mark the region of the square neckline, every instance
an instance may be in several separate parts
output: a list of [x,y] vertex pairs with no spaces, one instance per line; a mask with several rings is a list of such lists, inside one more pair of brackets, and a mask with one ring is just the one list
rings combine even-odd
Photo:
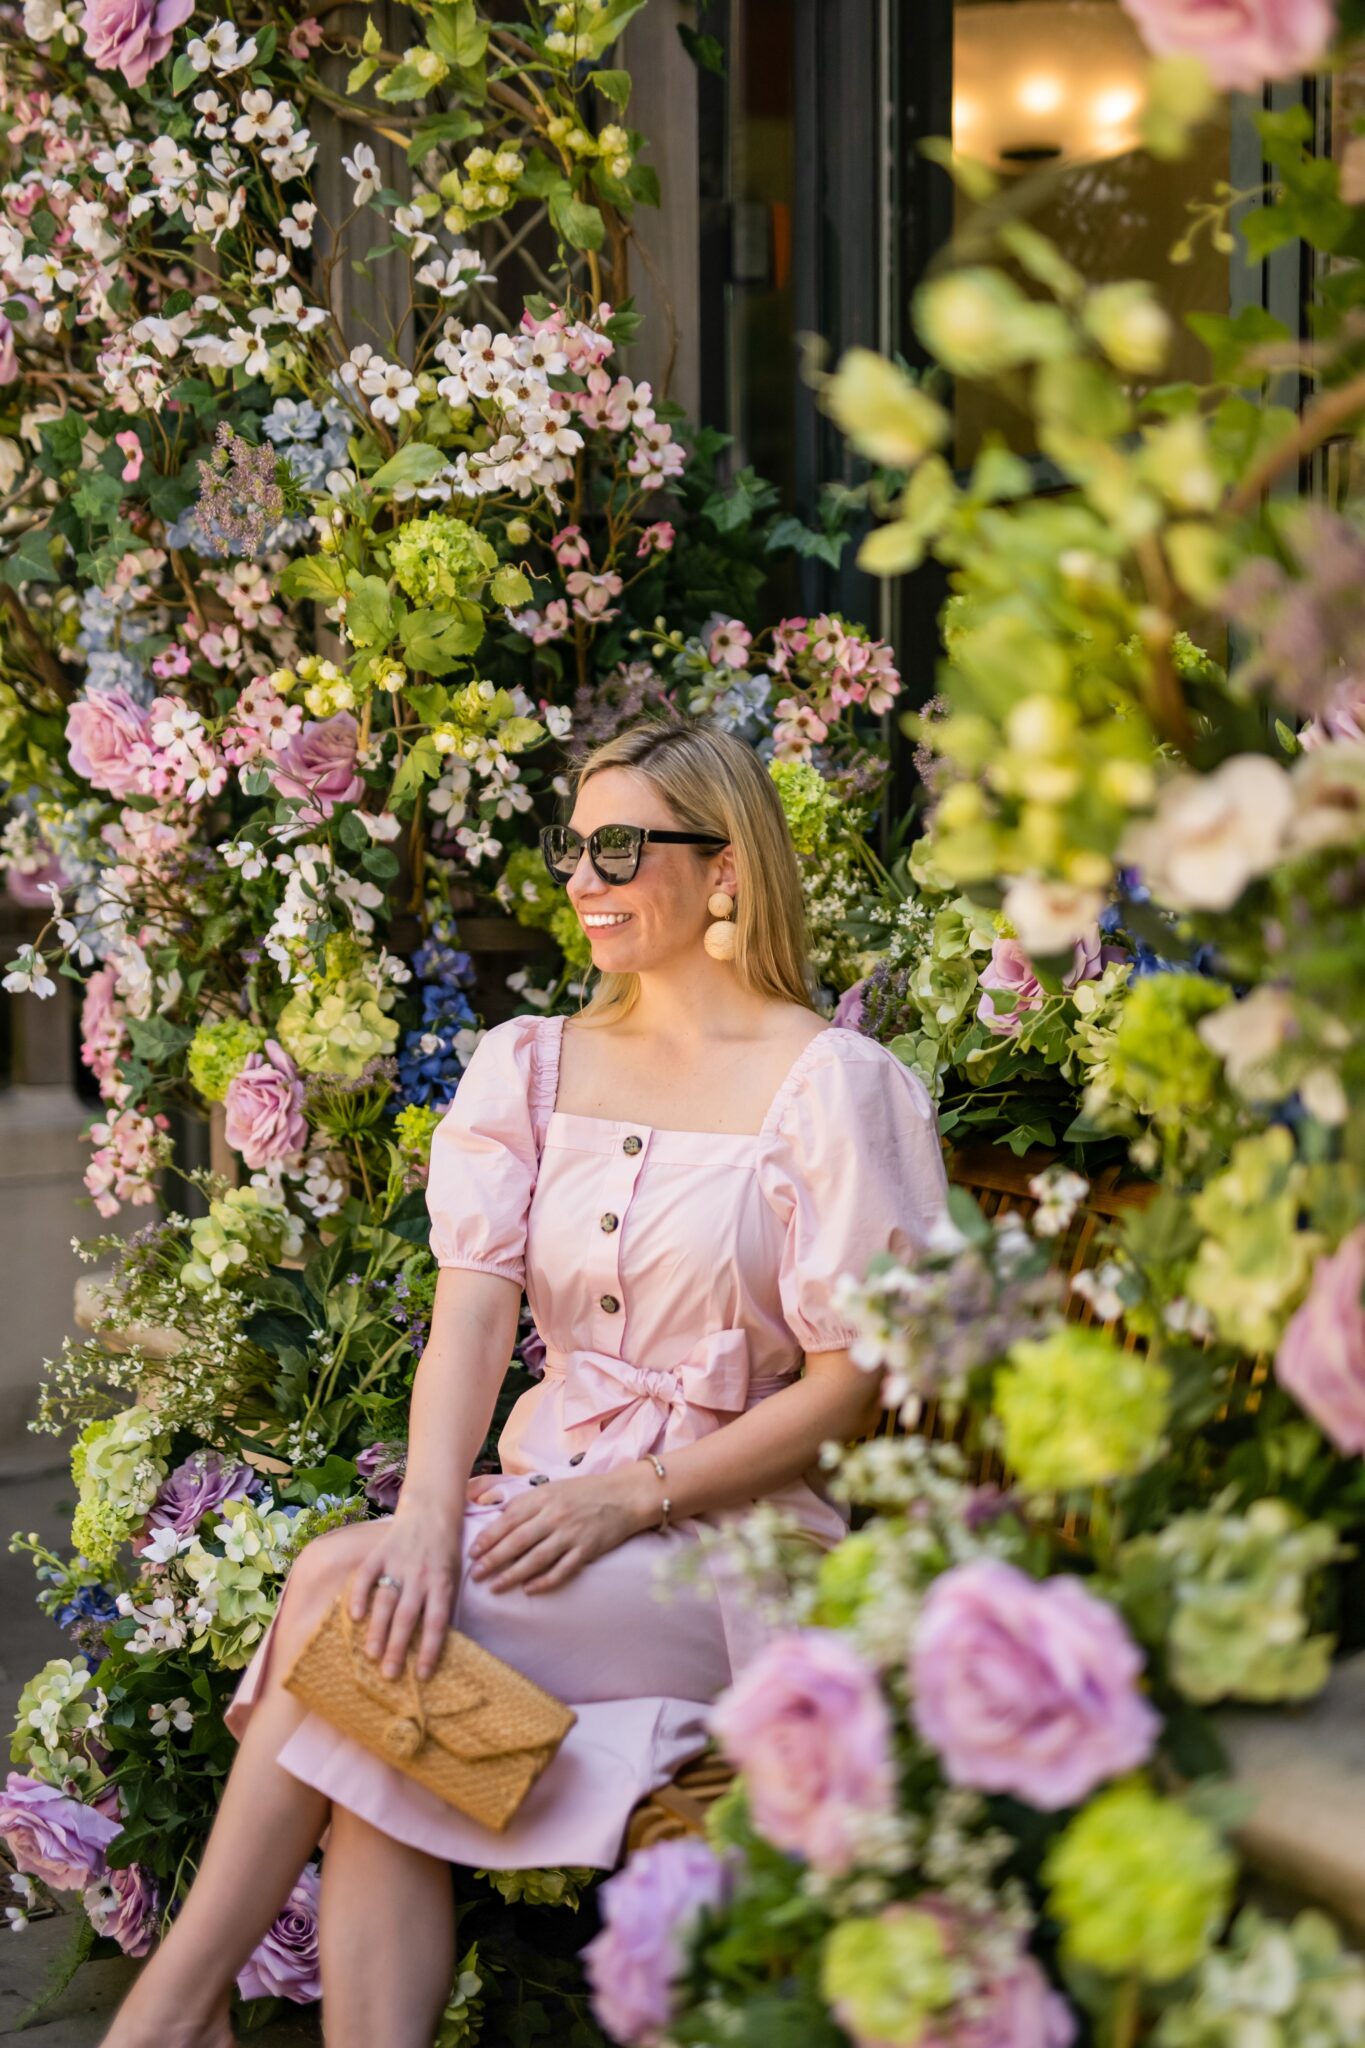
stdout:
[[557,1106],[563,1033],[568,1018],[563,1013],[553,1016],[536,1018],[538,1051],[544,1045],[545,1027],[551,1027],[549,1034],[554,1056],[548,1066],[546,1094],[549,1120],[557,1119],[611,1129],[634,1129],[661,1137],[680,1136],[753,1144],[765,1137],[780,1117],[814,1047],[842,1027],[827,1024],[811,1036],[789,1066],[773,1095],[759,1129],[749,1132],[710,1131],[684,1127],[658,1126],[637,1118],[611,1118],[561,1110]]

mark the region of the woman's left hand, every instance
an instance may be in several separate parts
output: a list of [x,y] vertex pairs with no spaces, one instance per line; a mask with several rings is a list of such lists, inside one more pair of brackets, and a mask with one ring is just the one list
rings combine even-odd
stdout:
[[655,1524],[661,1503],[646,1498],[642,1479],[654,1479],[649,1468],[631,1466],[608,1473],[547,1483],[518,1492],[469,1546],[473,1577],[492,1580],[490,1591],[501,1592],[518,1587],[528,1593],[550,1592],[571,1580],[588,1562]]

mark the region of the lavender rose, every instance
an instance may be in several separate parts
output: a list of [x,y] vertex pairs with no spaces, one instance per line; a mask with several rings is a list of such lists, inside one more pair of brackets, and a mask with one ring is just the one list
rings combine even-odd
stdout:
[[949,1570],[936,1581],[924,1603],[910,1663],[914,1722],[921,1736],[937,1751],[950,1782],[982,1791],[1009,1793],[1045,1812],[1076,1804],[1106,1780],[1138,1766],[1151,1753],[1160,1719],[1136,1688],[1143,1659],[1116,1612],[1070,1577],[1037,1581],[1005,1562],[984,1558]]
[[148,712],[121,686],[82,697],[68,708],[66,731],[70,763],[74,771],[97,787],[119,798],[147,793],[150,723]]
[[105,1851],[122,1830],[121,1822],[41,1781],[11,1771],[0,1799],[0,1832],[17,1867],[59,1890],[82,1890],[105,1872]]
[[274,1160],[296,1159],[308,1146],[308,1125],[303,1114],[304,1086],[294,1061],[276,1040],[268,1038],[262,1052],[252,1052],[228,1085],[225,1100],[225,1135],[229,1146],[241,1153],[248,1167],[256,1171]]
[[0,386],[15,381],[20,373],[12,322],[6,315],[0,313]]
[[193,1452],[164,1480],[150,1508],[145,1536],[150,1537],[157,1529],[169,1527],[179,1536],[193,1535],[203,1515],[219,1507],[226,1499],[242,1497],[258,1476],[248,1464],[228,1460],[212,1448]]
[[836,1875],[847,1871],[856,1860],[859,1836],[868,1820],[888,1813],[893,1793],[890,1714],[876,1677],[841,1635],[831,1630],[807,1629],[780,1635],[760,1653],[712,1709],[711,1730],[745,1777],[755,1826],[777,1847],[805,1858],[818,1869]]
[[840,996],[831,1020],[834,1026],[855,1030],[860,1029],[864,1006],[864,994],[867,984],[868,977],[862,977]]
[[319,1871],[316,1864],[306,1864],[283,1909],[235,1979],[242,1998],[281,1997],[301,2004],[321,1999],[318,1933]]
[[674,2017],[674,1986],[686,1963],[686,1943],[701,1912],[719,1907],[728,1892],[728,1875],[723,1863],[703,1841],[688,1839],[662,1842],[638,1852],[599,1892],[603,1927],[581,1952],[596,2018],[613,2040],[643,2048],[658,2040]]
[[297,801],[303,806],[299,814],[302,822],[317,823],[330,816],[338,804],[359,802],[365,786],[355,767],[358,737],[358,724],[349,712],[341,712],[323,721],[309,721],[274,755],[268,765],[274,788],[282,795]]
[[1275,1369],[1279,1381],[1343,1454],[1365,1454],[1365,1307],[1361,1304],[1365,1282],[1365,1227],[1363,1223],[1345,1238],[1335,1253],[1317,1261],[1307,1297],[1285,1328],[1276,1356]]
[[84,1904],[87,1915],[97,1932],[115,1939],[125,1954],[139,1958],[148,1954],[156,1941],[158,1925],[158,1898],[155,1883],[137,1864],[110,1870],[84,1891]]
[[1123,0],[1147,47],[1157,56],[1192,55],[1202,59],[1219,90],[1258,90],[1265,80],[1288,78],[1315,68],[1328,51],[1336,20],[1331,0]]
[[360,1452],[356,1459],[357,1472],[364,1481],[364,1492],[369,1501],[387,1514],[396,1508],[406,1470],[406,1447],[377,1441]]
[[169,53],[174,31],[186,22],[193,11],[194,0],[92,0],[85,13],[86,57],[97,69],[119,69],[130,86],[141,87],[153,67]]
[[[1017,1035],[1024,1012],[1040,1008],[1047,994],[1037,975],[1031,958],[1018,939],[999,936],[993,942],[990,961],[978,980],[982,993],[976,1013],[978,1020],[995,1035]],[[1063,979],[1063,988],[1071,989],[1082,981],[1097,978],[1109,962],[1125,958],[1121,949],[1103,946],[1098,929],[1093,928],[1074,940],[1073,963]],[[1016,999],[1012,1010],[997,1012],[989,990],[1011,993]]]

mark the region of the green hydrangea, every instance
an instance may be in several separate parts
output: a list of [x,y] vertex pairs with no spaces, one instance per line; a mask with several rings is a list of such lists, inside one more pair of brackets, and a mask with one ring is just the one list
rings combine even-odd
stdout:
[[1205,1958],[1194,1994],[1162,2015],[1154,2037],[1155,2048],[1355,2048],[1365,2035],[1365,1959],[1345,1949],[1333,1923],[1317,1911],[1303,1911],[1286,1927],[1249,1906],[1239,1914],[1225,1946]]
[[1226,1698],[1263,1704],[1311,1698],[1326,1683],[1335,1638],[1327,1634],[1310,1635],[1309,1600],[1313,1576],[1344,1554],[1335,1531],[1324,1522],[1311,1522],[1285,1500],[1264,1499],[1235,1514],[1225,1502],[1178,1516],[1158,1532],[1132,1540],[1120,1553],[1123,1601],[1147,1641],[1165,1640],[1169,1673],[1181,1693],[1203,1704]]
[[518,845],[510,854],[493,892],[518,923],[531,928],[549,930],[556,912],[564,907],[563,890],[553,882],[537,849]]
[[994,1406],[1003,1430],[1005,1463],[1025,1487],[1042,1491],[1061,1491],[1107,1483],[1141,1471],[1155,1458],[1167,1420],[1170,1377],[1165,1367],[1141,1353],[1124,1351],[1108,1332],[1068,1325],[1043,1338],[1017,1341],[995,1380]]
[[469,1948],[459,1963],[450,1997],[439,2022],[432,2048],[468,2048],[481,2038],[483,2021],[483,1979],[479,1971],[478,1943]]
[[1161,1797],[1139,1779],[1105,1789],[1080,1812],[1053,1845],[1044,1864],[1050,1908],[1062,1928],[1062,1952],[1069,1961],[1118,1977],[1136,1974],[1151,1982],[1167,1982],[1195,1967],[1206,1954],[1228,1910],[1235,1873],[1234,1860],[1206,1822],[1175,1801]]
[[814,1607],[810,1617],[815,1626],[846,1629],[857,1617],[878,1571],[881,1547],[874,1529],[866,1529],[847,1535],[824,1556],[816,1573]]
[[498,564],[495,549],[466,521],[444,514],[433,514],[407,523],[389,544],[390,567],[401,588],[418,606],[435,607],[478,594]]
[[549,930],[559,945],[569,966],[585,972],[591,965],[591,942],[576,913],[568,903],[561,903],[554,911],[549,923]]
[[278,1601],[281,1580],[294,1556],[291,1518],[283,1512],[236,1498],[224,1501],[208,1531],[200,1533],[180,1561],[197,1590],[200,1608],[193,1616],[192,1647],[205,1650],[220,1668],[235,1669],[245,1666],[268,1625]]
[[108,1568],[142,1523],[167,1473],[171,1440],[151,1409],[137,1405],[111,1417],[88,1423],[72,1449],[71,1470],[79,1495],[72,1526],[72,1546],[95,1567]]
[[525,1902],[533,1905],[562,1906],[577,1911],[585,1891],[598,1874],[595,1869],[583,1867],[501,1870],[477,1870],[475,1875],[486,1879],[509,1905]]
[[433,1135],[443,1116],[444,1111],[425,1105],[410,1102],[398,1112],[394,1120],[395,1141],[405,1170],[425,1172],[429,1161]]
[[378,990],[365,975],[355,974],[322,985],[297,989],[278,1019],[277,1037],[303,1071],[356,1078],[372,1060],[392,1054],[398,1042],[399,1025],[385,1010],[395,1000],[391,989]]
[[1296,1160],[1293,1135],[1279,1124],[1235,1144],[1228,1167],[1208,1181],[1191,1202],[1194,1218],[1204,1235],[1186,1279],[1185,1293],[1211,1312],[1220,1338],[1251,1353],[1274,1350],[1290,1313],[1305,1289],[1324,1240],[1316,1233],[1298,1228],[1299,1213],[1308,1189],[1309,1171]]
[[1161,1121],[1194,1118],[1212,1102],[1220,1084],[1222,1061],[1204,1042],[1195,1028],[1199,1019],[1227,1003],[1231,994],[1227,987],[1191,973],[1149,974],[1130,985],[1119,1014],[1108,1061],[1106,1084],[1111,1097],[1117,1095],[1140,1114]]
[[211,1102],[220,1102],[225,1099],[229,1084],[241,1069],[250,1055],[263,1047],[267,1037],[265,1030],[245,1019],[233,1018],[203,1024],[197,1030],[188,1050],[187,1064],[190,1080],[203,1098]]
[[823,851],[838,828],[840,806],[837,796],[815,767],[805,762],[774,760],[768,768],[777,790],[795,849],[799,855],[812,856]]
[[61,1789],[72,1778],[85,1800],[104,1783],[105,1773],[85,1750],[102,1726],[107,1702],[103,1690],[92,1683],[93,1675],[86,1659],[53,1658],[22,1688],[9,1757],[29,1775]]
[[929,2018],[953,2002],[955,1982],[941,1927],[932,1916],[909,1906],[895,1905],[876,1918],[847,1918],[835,1926],[826,1940],[821,1965],[821,1991],[843,2027],[856,2038],[883,2044],[883,2048],[910,2048],[919,2041]]
[[299,1218],[289,1213],[283,1196],[269,1189],[251,1185],[231,1189],[212,1203],[208,1217],[193,1220],[190,1229],[192,1256],[181,1268],[181,1280],[193,1292],[209,1295],[221,1292],[222,1283],[238,1274],[299,1255],[303,1244],[303,1225]]

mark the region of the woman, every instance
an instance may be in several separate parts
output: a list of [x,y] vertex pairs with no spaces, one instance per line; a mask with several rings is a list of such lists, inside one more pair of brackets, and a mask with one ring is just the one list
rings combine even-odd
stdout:
[[[319,1536],[295,1560],[281,1604],[226,1713],[240,1746],[193,1890],[114,2022],[104,2048],[225,2048],[231,1985],[325,1831],[319,1935],[327,2048],[427,2048],[454,1975],[451,1863],[497,1868],[615,1863],[631,1806],[704,1745],[706,1708],[761,1639],[761,1623],[734,1587],[656,1586],[656,1571],[696,1548],[698,1523],[738,1515],[763,1497],[793,1508],[816,1544],[835,1544],[845,1523],[819,1490],[818,1449],[869,1426],[877,1391],[850,1359],[833,1283],[883,1249],[912,1256],[944,1207],[945,1182],[928,1095],[892,1054],[853,1032],[826,1026],[809,1003],[798,867],[772,781],[747,746],[705,726],[640,723],[593,752],[579,770],[571,822],[546,834],[546,855],[588,933],[600,982],[579,1017],[519,1017],[485,1034],[434,1137],[428,1198],[439,1277],[430,1336],[413,1385],[407,1474],[394,1515]],[[335,1596],[368,1621],[366,1649],[396,1673],[411,1642],[426,1677],[452,1623],[576,1707],[578,1723],[504,1834],[490,1834],[305,1710],[279,1682]],[[499,1440],[503,1476],[471,1477],[515,1336],[523,1282],[546,1349],[544,1378],[518,1401]]]

